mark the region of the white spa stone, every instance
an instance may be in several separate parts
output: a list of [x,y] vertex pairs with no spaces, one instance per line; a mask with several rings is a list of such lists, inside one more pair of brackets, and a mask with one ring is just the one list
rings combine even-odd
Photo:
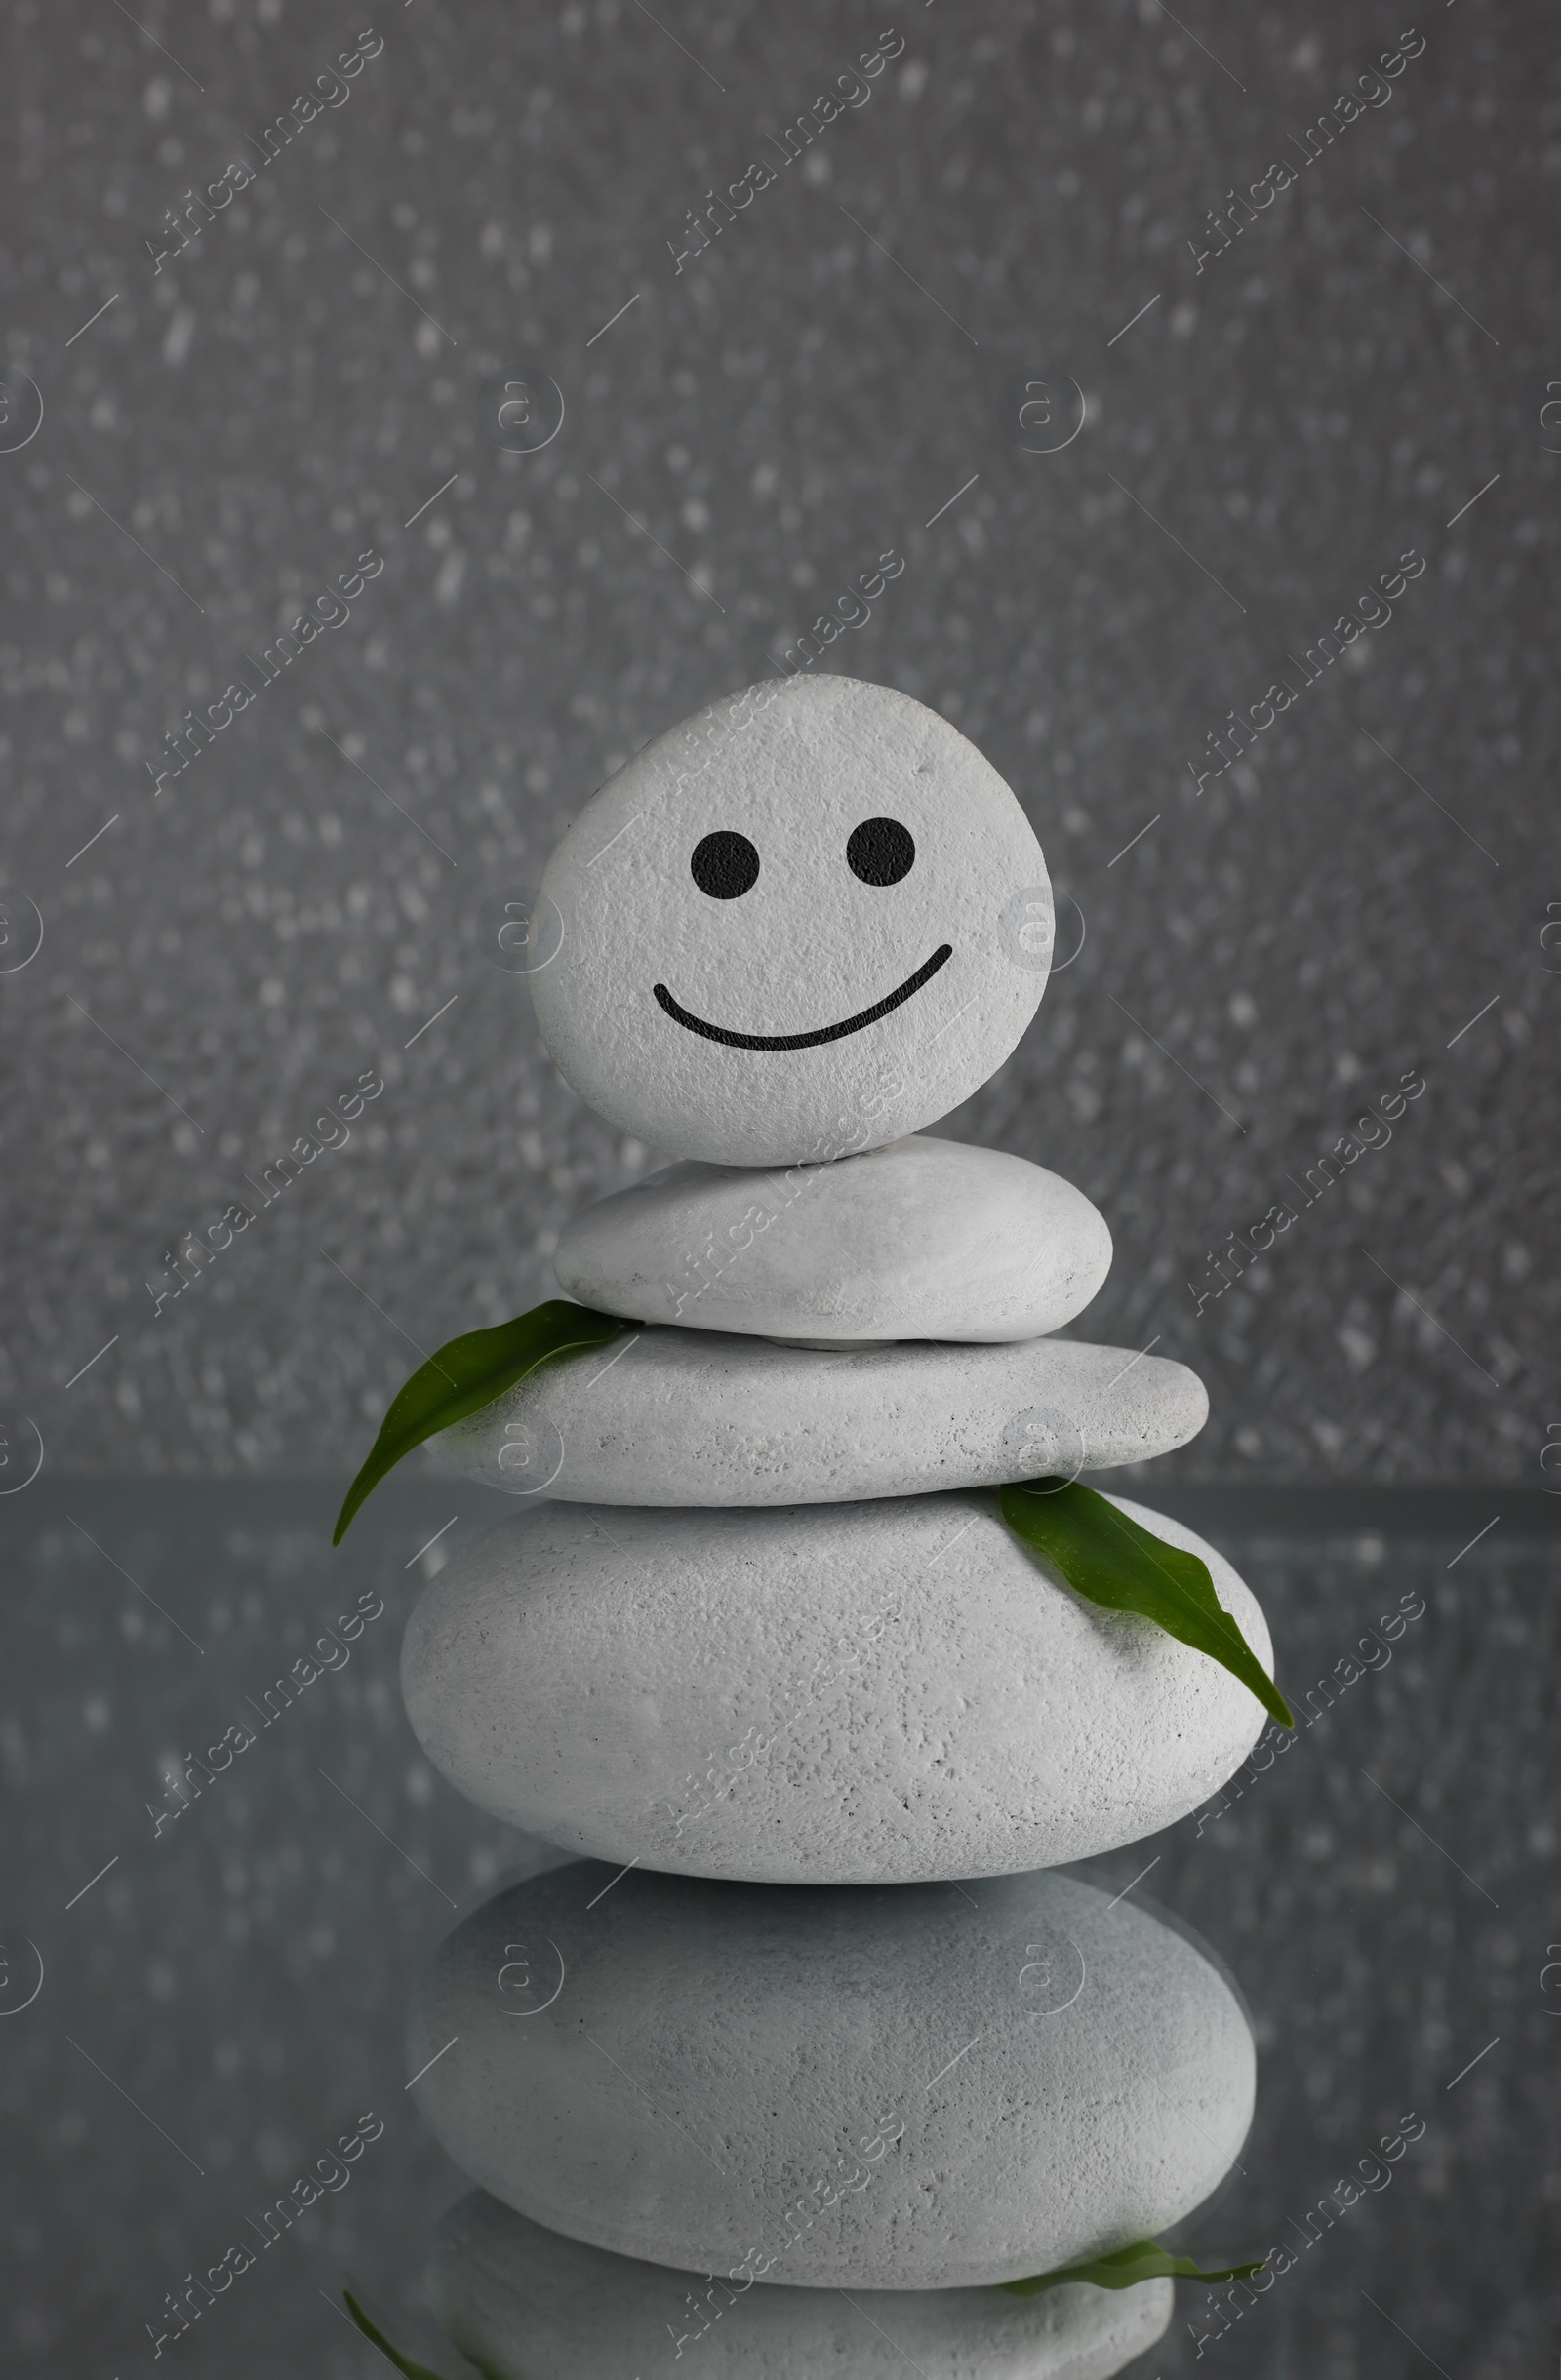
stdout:
[[[1237,1768],[1266,1723],[1261,1705],[1227,1670],[1141,1618],[1087,1605],[1007,1529],[990,1490],[727,1513],[540,1503],[505,1521],[448,1564],[415,1606],[403,1643],[402,1686],[410,1721],[427,1756],[462,1794],[507,1823],[579,1853],[691,1875],[789,1884],[873,1884],[997,1874],[1082,1859],[1138,1840],[1191,1811]],[[1208,1564],[1218,1598],[1271,1675],[1271,1645],[1260,1606],[1225,1560],[1179,1522],[1114,1496],[1120,1510]]]
[[1010,1341],[1040,1336],[1067,1325],[1093,1298],[1108,1272],[1113,1246],[1104,1220],[1086,1195],[1059,1176],[1015,1155],[916,1134],[834,1163],[782,1170],[677,1164],[590,1207],[565,1229],[554,1258],[554,1272],[568,1294],[600,1311],[710,1330],[813,1339]]
[[765,683],[722,701],[652,741],[591,798],[549,860],[536,904],[529,977],[541,1035],[567,1081],[607,1121],[667,1154],[754,1167],[824,1160],[897,1138],[950,1111],[995,1072],[1019,1042],[1040,1000],[1052,952],[1053,901],[1043,855],[1018,800],[979,750],[939,715],[892,689],[827,676]]
[[420,2111],[463,2173],[532,2220],[601,2248],[684,2270],[819,2288],[942,2289],[1001,2283],[1160,2234],[1206,2199],[1239,2153],[1252,2114],[1256,2062],[1250,2027],[1231,1987],[1189,1940],[1129,1901],[1048,1872],[950,1885],[784,1890],[616,1871],[593,1862],[558,1869],[500,1894],[452,1931],[415,1990],[406,2047]]
[[581,2380],[581,2375],[670,2375],[697,2344],[700,2380],[901,2380],[918,2371],[928,2380],[1106,2380],[1164,2334],[1173,2309],[1173,2283],[1157,2280],[1118,2293],[1074,2283],[1023,2300],[990,2289],[873,2291],[852,2306],[837,2290],[737,2282],[613,2254],[542,2228],[478,2191],[444,2215],[430,2248],[423,2281],[429,2305],[454,2343],[501,2380]]
[[545,1367],[484,1409],[431,1441],[434,1454],[457,1471],[513,1493],[621,1505],[720,1507],[833,1503],[1094,1471],[1161,1454],[1194,1437],[1207,1418],[1207,1394],[1195,1374],[1180,1364],[1127,1350],[1043,1338],[991,1347],[903,1343],[855,1353],[823,1353],[692,1330],[660,1329]]

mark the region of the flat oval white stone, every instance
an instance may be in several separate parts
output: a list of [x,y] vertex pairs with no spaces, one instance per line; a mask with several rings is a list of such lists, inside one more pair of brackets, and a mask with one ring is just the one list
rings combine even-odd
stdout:
[[[936,713],[896,691],[832,675],[752,686],[653,740],[593,796],[554,852],[540,888],[531,989],[542,1037],[567,1081],[606,1120],[669,1154],[756,1167],[826,1160],[898,1137],[952,1110],[1003,1064],[1036,1011],[1050,967],[1054,904],[1041,849],[1015,796],[977,748]],[[877,832],[887,821],[914,855],[901,873]]]
[[693,1330],[660,1329],[544,1368],[430,1443],[437,1456],[461,1473],[513,1493],[608,1504],[678,1507],[772,1506],[889,1497],[1109,1467],[1161,1454],[1194,1437],[1208,1415],[1207,1394],[1194,1373],[1179,1364],[1113,1348],[1044,1339],[989,1347],[901,1343],[863,1352],[830,1354]]
[[1113,1246],[1104,1220],[1083,1192],[1045,1169],[1004,1152],[919,1135],[829,1164],[783,1170],[677,1164],[593,1205],[565,1228],[553,1267],[566,1293],[600,1311],[702,1329],[806,1339],[1009,1341],[1039,1336],[1063,1327],[1091,1301],[1109,1270]]
[[700,2380],[903,2380],[909,2371],[933,2380],[1106,2380],[1164,2334],[1173,2311],[1173,2284],[1162,2279],[1118,2293],[1074,2283],[1023,2300],[990,2289],[871,2291],[853,2306],[836,2290],[737,2282],[614,2254],[541,2228],[484,2192],[474,2192],[446,2213],[435,2232],[424,2272],[425,2294],[438,2321],[468,2358],[532,2380],[580,2380],[580,2375],[671,2375],[685,2351],[699,2344]]
[[475,2182],[534,2221],[602,2248],[684,2270],[819,2288],[931,2289],[999,2284],[1159,2234],[1206,2199],[1238,2154],[1252,2115],[1256,2053],[1234,1992],[1190,1941],[1134,1905],[1053,1872],[984,1880],[973,1885],[776,1890],[615,1871],[593,1863],[561,1868],[500,1894],[452,1931],[415,1990],[406,2046],[420,2106],[448,2154]]
[[[1144,1620],[1088,1605],[1008,1530],[988,1490],[849,1504],[719,1513],[541,1504],[507,1520],[445,1567],[415,1606],[404,1640],[401,1682],[411,1723],[429,1759],[465,1796],[506,1822],[579,1853],[692,1875],[789,1884],[889,1883],[1011,1872],[1081,1859],[1138,1840],[1191,1811],[1240,1765],[1266,1722],[1261,1704],[1227,1670]],[[1109,1499],[1146,1527],[1207,1562],[1218,1597],[1265,1669],[1271,1643],[1258,1604],[1227,1563],[1189,1529],[1130,1501]]]

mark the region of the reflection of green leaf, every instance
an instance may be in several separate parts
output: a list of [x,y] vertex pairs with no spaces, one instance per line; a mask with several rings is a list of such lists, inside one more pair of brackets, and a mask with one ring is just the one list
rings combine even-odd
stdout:
[[410,1377],[389,1406],[371,1452],[352,1483],[336,1525],[332,1544],[339,1544],[365,1498],[399,1461],[426,1439],[488,1406],[542,1365],[574,1351],[600,1347],[630,1326],[617,1319],[566,1300],[553,1299],[500,1326],[465,1333],[445,1344]]
[[1283,1726],[1295,1726],[1290,1708],[1248,1646],[1233,1618],[1219,1605],[1208,1567],[1200,1558],[1171,1546],[1140,1526],[1102,1495],[1075,1482],[1042,1479],[1006,1486],[1000,1491],[1001,1516],[1017,1535],[1054,1564],[1074,1590],[1098,1606],[1149,1618],[1170,1635],[1224,1666],[1245,1685]]
[[343,2290],[343,2296],[348,2313],[358,2328],[407,2380],[444,2380],[444,2376],[433,2371],[431,2367],[411,2360],[394,2348],[380,2330],[349,2290]]
[[1082,2282],[1116,2291],[1157,2277],[1189,2278],[1213,2283],[1247,2279],[1266,2269],[1266,2260],[1206,2272],[1190,2257],[1174,2255],[1154,2241],[1142,2241],[1049,2274],[1001,2284],[1010,2293],[1026,2297],[1065,2283]]
[[[349,2290],[343,2290],[345,2305],[355,2324],[406,2380],[445,2380],[445,2376],[422,2364],[415,2362],[400,2353],[378,2327]],[[479,2380],[505,2380],[505,2376],[462,2350],[463,2357],[479,2374]]]

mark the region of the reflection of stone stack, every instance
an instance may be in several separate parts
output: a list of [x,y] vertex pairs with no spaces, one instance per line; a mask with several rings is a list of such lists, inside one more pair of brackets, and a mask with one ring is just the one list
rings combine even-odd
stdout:
[[[1020,1037],[1044,986],[1051,908],[1040,853],[1011,794],[954,730],[899,694],[833,680],[756,690],[640,754],[570,830],[542,888],[555,930],[533,985],[542,1030],[566,1076],[614,1123],[686,1161],[587,1211],[557,1250],[559,1280],[585,1304],[647,1325],[610,1349],[547,1367],[441,1442],[462,1470],[540,1499],[442,1573],[414,1613],[403,1658],[408,1711],[429,1756],[474,1802],[585,1858],[498,1896],[449,1937],[414,2008],[411,2052],[428,2120],[481,2191],[441,2228],[430,2288],[456,2340],[504,2375],[662,2373],[700,2342],[703,2373],[1105,2376],[1150,2345],[1170,2317],[1170,2282],[1007,2297],[988,2285],[1064,2267],[1166,2230],[1223,2178],[1252,2112],[1252,2042],[1227,1985],[1178,1933],[1050,1868],[1130,1843],[1192,1809],[1241,1763],[1262,1713],[1229,1671],[1142,1621],[1087,1606],[1000,1519],[993,1485],[1135,1461],[1185,1442],[1205,1417],[1202,1387],[1179,1365],[1054,1339],[1104,1279],[1110,1238],[1083,1194],[1021,1160],[916,1135],[991,1074]],[[1120,1507],[1207,1562],[1220,1600],[1262,1661],[1270,1650],[1259,1607],[1221,1559],[1170,1520]]]

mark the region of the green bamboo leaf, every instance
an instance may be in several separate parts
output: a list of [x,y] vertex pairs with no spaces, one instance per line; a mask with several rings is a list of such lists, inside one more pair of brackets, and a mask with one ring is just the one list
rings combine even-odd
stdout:
[[573,1352],[604,1346],[630,1324],[566,1300],[554,1298],[500,1326],[465,1333],[445,1344],[409,1378],[389,1406],[371,1452],[350,1487],[335,1527],[332,1544],[339,1544],[367,1496],[401,1459],[428,1438],[486,1407],[541,1366]]
[[429,2366],[415,2362],[403,2355],[387,2340],[349,2290],[343,2290],[345,2306],[353,2321],[366,2338],[377,2348],[406,2380],[445,2380],[445,2376],[436,2372]]
[[[394,2347],[375,2323],[349,2290],[343,2289],[344,2303],[354,2323],[406,2380],[446,2380],[446,2376],[423,2364],[413,2361]],[[482,2380],[506,2380],[495,2368],[461,2350],[463,2360],[469,2362]]]
[[1001,2284],[1009,2293],[1026,2297],[1068,2282],[1083,2282],[1110,2290],[1120,2290],[1158,2277],[1186,2278],[1213,2283],[1248,2279],[1266,2269],[1266,2260],[1206,2272],[1190,2257],[1174,2255],[1152,2241],[1142,2241],[1049,2274]]
[[1247,1645],[1235,1621],[1219,1603],[1208,1567],[1200,1558],[1165,1543],[1116,1508],[1107,1498],[1076,1482],[1045,1479],[1003,1487],[999,1493],[1002,1518],[1021,1540],[1048,1559],[1076,1592],[1101,1606],[1149,1618],[1172,1636],[1229,1669],[1283,1726],[1295,1726],[1289,1707]]

